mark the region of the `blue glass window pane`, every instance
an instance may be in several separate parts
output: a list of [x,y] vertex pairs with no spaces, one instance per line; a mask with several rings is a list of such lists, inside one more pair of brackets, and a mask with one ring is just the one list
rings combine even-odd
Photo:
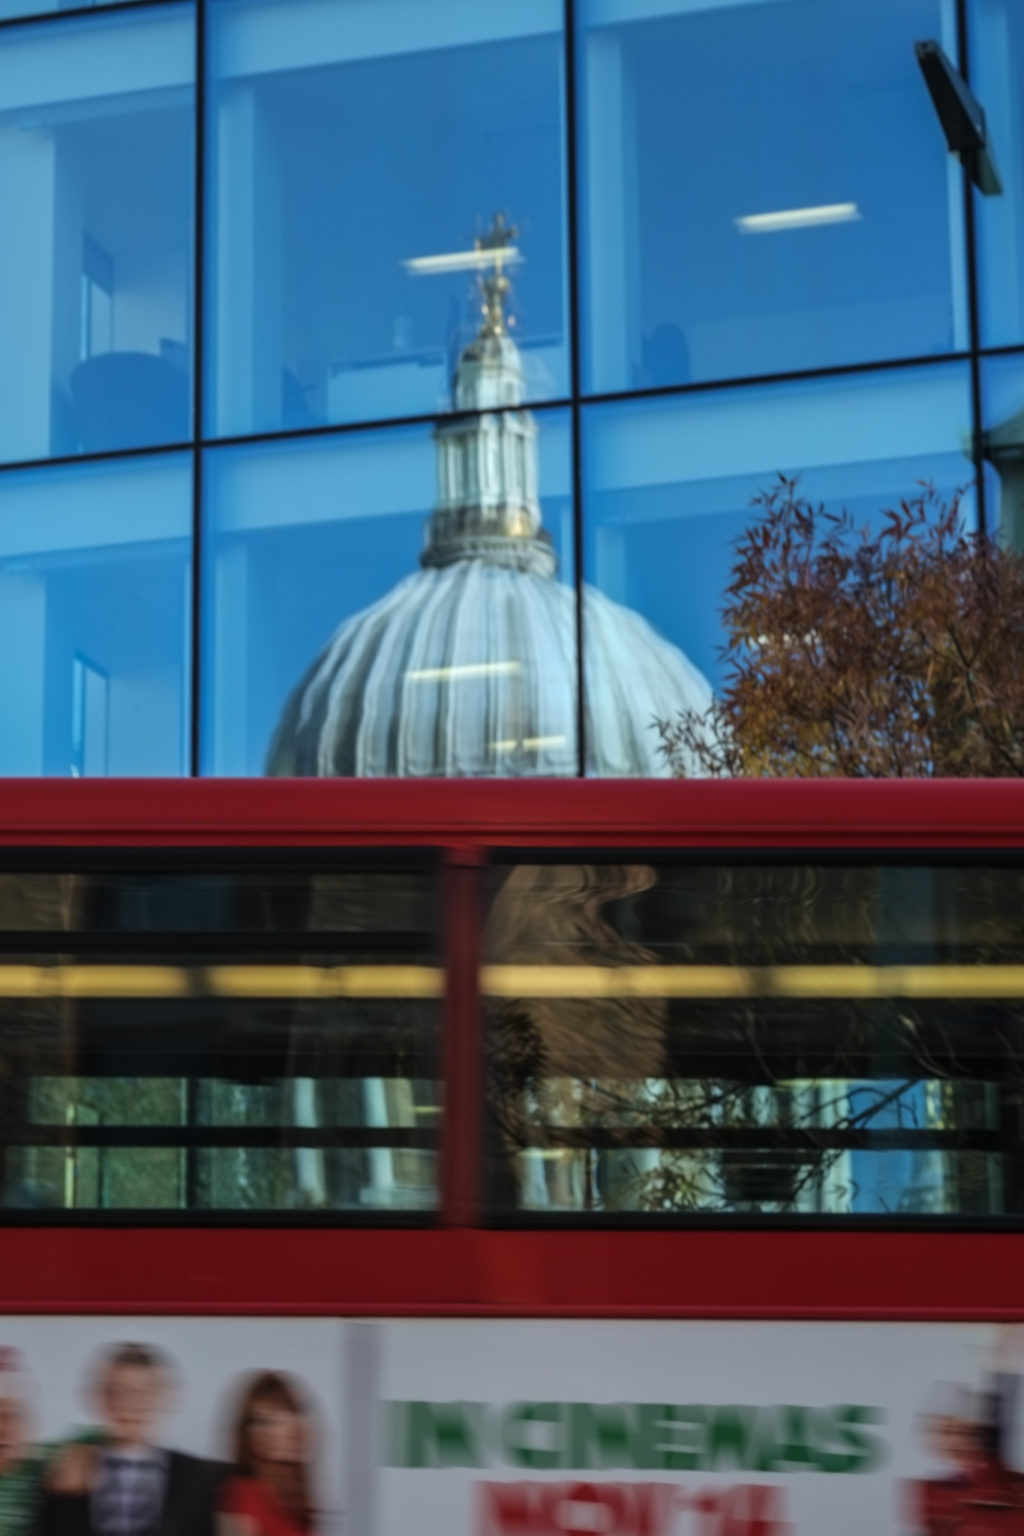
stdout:
[[95,9],[98,5],[138,3],[138,0],[0,0],[0,20],[41,15],[74,10]]
[[955,58],[955,8],[936,0],[757,0],[580,0],[582,335],[585,387],[601,391],[780,372],[965,349],[967,342],[960,168],[948,155],[914,55],[914,40],[933,37]]
[[[418,426],[210,451],[206,455],[202,769],[215,774],[440,776],[563,775],[576,773],[576,660],[569,424],[565,412],[552,410],[454,419],[433,430]],[[481,496],[495,477],[525,486],[525,495]]]
[[[970,454],[970,398],[967,366],[947,365],[746,389],[724,390],[589,407],[584,417],[585,567],[584,631],[589,771],[601,775],[665,771],[654,720],[672,718],[686,707],[704,709],[725,675],[720,612],[732,569],[734,543],[751,522],[751,499],[774,484],[779,473],[799,477],[800,493],[864,524],[929,481],[945,497],[967,486],[962,509],[969,526],[975,521]],[[647,621],[616,647],[608,599]],[[636,726],[629,737],[622,730],[624,700],[631,700]]]
[[473,245],[500,212],[515,229],[508,308],[523,355],[529,399],[548,399],[566,395],[562,0],[520,0],[514,8],[475,0],[390,0],[338,5],[335,0],[215,0],[211,7],[211,129],[216,147],[209,183],[208,424],[218,435],[425,414],[449,408],[454,360],[476,328],[480,309]]
[[971,84],[984,109],[989,140],[1002,187],[999,195],[977,195],[975,203],[978,233],[982,345],[992,346],[1024,342],[1024,64],[1024,12],[1017,0],[972,0]]
[[985,462],[986,506],[989,523],[1016,551],[1024,551],[1024,357],[1013,355],[985,360],[982,374],[984,424],[982,450]]
[[189,771],[188,696],[189,691],[191,472],[188,456],[146,456],[118,462],[12,471],[0,476],[0,697],[3,701],[0,773],[18,775],[178,775]]
[[189,437],[193,150],[193,20],[190,6],[177,6],[4,31],[0,52],[0,170],[5,232],[0,252],[0,458],[10,461],[181,441]]

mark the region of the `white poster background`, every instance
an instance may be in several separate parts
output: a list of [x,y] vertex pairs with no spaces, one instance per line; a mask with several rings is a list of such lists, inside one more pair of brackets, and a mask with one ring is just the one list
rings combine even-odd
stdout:
[[[995,1346],[1007,1336],[995,1326],[966,1324],[647,1321],[415,1320],[350,1321],[294,1318],[0,1317],[0,1346],[17,1348],[31,1380],[30,1396],[37,1437],[58,1438],[94,1420],[84,1389],[90,1365],[103,1345],[128,1340],[157,1345],[171,1354],[180,1375],[180,1394],[164,1426],[161,1443],[219,1460],[229,1456],[227,1419],[239,1380],[246,1372],[282,1370],[301,1379],[315,1406],[318,1441],[313,1480],[321,1513],[314,1536],[481,1536],[478,1484],[489,1481],[669,1482],[695,1490],[752,1482],[782,1486],[786,1536],[912,1536],[901,1491],[904,1479],[947,1474],[929,1455],[920,1423],[944,1383],[978,1391],[993,1368]],[[752,1472],[528,1471],[508,1465],[497,1454],[485,1468],[381,1466],[380,1412],[387,1401],[508,1405],[518,1402],[802,1405],[860,1404],[883,1409],[884,1462],[864,1473]],[[680,1513],[671,1536],[699,1536],[697,1520]],[[596,1523],[593,1536],[619,1536]],[[1011,1458],[1024,1471],[1019,1441]]]
[[[784,1485],[784,1514],[791,1536],[908,1536],[903,1479],[950,1474],[931,1458],[921,1432],[921,1417],[932,1405],[937,1384],[955,1383],[977,1391],[991,1366],[996,1330],[981,1325],[660,1321],[541,1322],[393,1321],[384,1331],[380,1389],[383,1399],[440,1401],[719,1404],[821,1406],[857,1403],[881,1408],[886,1418],[878,1430],[888,1450],[878,1470],[860,1473],[787,1472],[529,1472],[495,1462],[488,1470],[394,1468],[383,1473],[379,1502],[380,1536],[412,1532],[453,1536],[479,1536],[474,1482],[546,1478],[560,1482],[674,1482],[693,1491],[743,1483]],[[701,1523],[680,1513],[675,1529],[681,1536],[692,1536]]]

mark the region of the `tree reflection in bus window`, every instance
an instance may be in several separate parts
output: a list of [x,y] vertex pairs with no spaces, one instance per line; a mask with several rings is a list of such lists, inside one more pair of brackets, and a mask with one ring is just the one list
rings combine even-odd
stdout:
[[815,1216],[999,1214],[1021,1209],[1021,1148],[1015,1108],[1021,1089],[1024,1035],[1019,966],[1024,939],[1014,924],[1024,880],[1014,869],[780,865],[676,867],[639,862],[525,866],[495,874],[482,982],[488,1021],[488,1193],[492,1206],[540,1212]]

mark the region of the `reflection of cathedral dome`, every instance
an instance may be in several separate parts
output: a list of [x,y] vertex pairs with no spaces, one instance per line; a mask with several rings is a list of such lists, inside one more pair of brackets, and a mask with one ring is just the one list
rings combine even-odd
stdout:
[[[536,421],[522,408],[523,383],[519,351],[505,330],[502,301],[507,284],[499,272],[482,284],[488,301],[482,331],[460,356],[455,383],[455,409],[480,414],[443,421],[435,430],[440,497],[428,524],[420,572],[405,579],[384,598],[343,623],[286,702],[268,757],[268,772],[280,776],[493,776],[566,775],[576,772],[576,602],[573,590],[555,580],[556,560],[542,523],[537,491]],[[585,606],[586,666],[585,706],[589,772],[609,776],[645,776],[665,772],[654,721],[675,716],[683,708],[707,709],[712,693],[703,675],[639,616],[588,587]]]

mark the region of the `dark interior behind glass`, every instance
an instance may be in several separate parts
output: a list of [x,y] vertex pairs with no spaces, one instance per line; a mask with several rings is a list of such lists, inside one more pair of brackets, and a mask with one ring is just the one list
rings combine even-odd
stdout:
[[207,854],[163,864],[115,861],[0,870],[0,1199],[7,1211],[67,1212],[104,1211],[366,1213],[429,1211],[436,1203],[436,1166],[441,1104],[438,1064],[439,1008],[444,983],[438,960],[437,875],[431,866],[301,863],[213,867]]
[[623,862],[541,863],[492,870],[482,981],[488,1029],[488,1191],[492,1209],[505,1212],[808,1217],[1003,1216],[1023,1210],[1021,1114],[1024,1103],[1024,872],[1010,865],[833,863],[675,864],[641,856]]

